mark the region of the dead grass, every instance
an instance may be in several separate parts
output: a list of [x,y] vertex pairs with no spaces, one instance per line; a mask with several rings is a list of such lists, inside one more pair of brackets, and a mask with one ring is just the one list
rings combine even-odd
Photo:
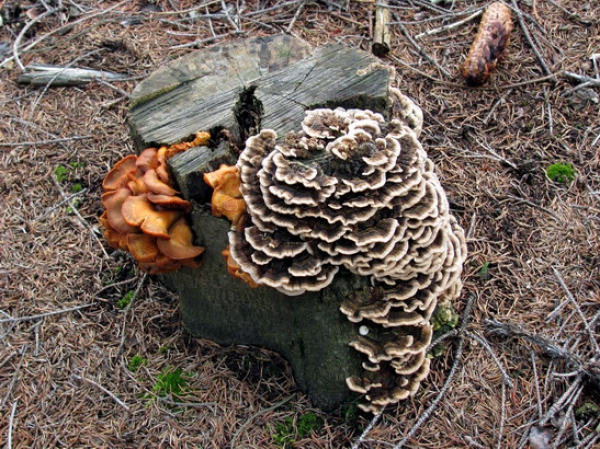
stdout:
[[[0,27],[0,199],[0,434],[6,447],[276,447],[273,437],[275,423],[316,412],[321,422],[310,437],[295,442],[294,447],[333,448],[352,446],[370,419],[364,416],[344,417],[320,414],[294,386],[287,364],[274,353],[259,349],[226,348],[186,335],[181,328],[176,300],[152,280],[142,277],[127,257],[108,252],[97,230],[101,179],[116,160],[133,151],[126,124],[127,97],[137,81],[165,63],[191,50],[180,45],[224,43],[240,36],[270,35],[286,30],[316,45],[334,41],[369,50],[369,7],[366,1],[277,2],[267,1],[225,2],[160,1],[148,3],[80,0],[59,2],[63,7],[32,24],[20,37],[27,16],[11,13],[16,5],[27,11],[34,3],[25,1],[0,1],[4,25]],[[585,365],[600,355],[597,346],[600,297],[600,118],[597,86],[570,92],[575,85],[565,72],[599,78],[590,57],[600,52],[600,5],[593,1],[549,0],[519,2],[528,28],[554,77],[550,80],[517,24],[506,56],[490,83],[481,88],[466,88],[456,74],[477,28],[474,21],[446,33],[421,38],[416,49],[406,38],[458,20],[487,2],[468,1],[436,6],[427,1],[392,1],[394,42],[388,61],[397,67],[397,85],[421,105],[427,118],[422,138],[446,189],[456,215],[468,233],[470,253],[464,275],[465,295],[476,295],[470,332],[486,338],[512,380],[502,408],[502,375],[485,346],[467,338],[461,365],[437,410],[404,446],[418,448],[491,447],[594,447],[598,442],[599,413],[583,416],[573,413],[581,404],[598,402],[598,395],[580,375],[579,367],[550,357],[538,346],[517,337],[501,338],[487,334],[484,319],[522,325],[527,334],[544,336]],[[362,447],[395,447],[438,393],[454,361],[451,344],[416,397],[387,412],[365,437]],[[16,52],[24,65],[35,62],[96,68],[128,74],[130,81],[39,89],[14,83],[21,70],[11,51],[18,38],[22,46]],[[156,397],[152,390],[161,371],[171,365],[193,374],[182,404]],[[555,162],[571,162],[579,173],[574,183],[560,184],[546,178],[544,168]],[[536,431],[548,431],[552,442],[539,446],[530,438]],[[137,296],[126,310],[118,309],[117,301],[139,288]],[[127,363],[137,354],[149,361],[132,373]],[[67,168],[65,179],[56,183],[55,168]],[[578,394],[560,400],[571,385]]]

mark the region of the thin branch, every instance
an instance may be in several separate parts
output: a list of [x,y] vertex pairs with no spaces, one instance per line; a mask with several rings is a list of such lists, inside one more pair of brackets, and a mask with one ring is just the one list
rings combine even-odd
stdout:
[[79,220],[82,226],[88,230],[96,241],[106,258],[110,257],[109,256],[101,241],[99,239],[94,230],[91,226],[80,213],[79,211],[63,190],[61,186],[52,174],[50,174],[50,178],[54,184],[63,200],[66,201],[70,208],[75,214]]
[[381,409],[376,413],[362,433],[356,441],[352,445],[351,449],[358,449],[363,442],[365,442],[365,438],[366,438],[373,428],[379,421],[383,415],[384,409]]
[[532,37],[523,19],[523,12],[519,8],[517,4],[516,0],[512,0],[513,9],[517,15],[517,19],[525,37],[525,38],[532,49],[535,55],[545,74],[549,76],[553,74],[539,50]]
[[296,22],[303,10],[305,5],[305,1],[302,1],[298,7],[295,14],[290,23],[286,29],[286,33],[291,33],[292,30]]
[[27,321],[31,321],[47,317],[70,312],[83,309],[88,308],[95,305],[94,303],[81,304],[83,305],[75,306],[70,308],[62,309],[50,312],[34,315],[29,316],[15,317],[0,319],[0,323],[19,322]]
[[553,272],[559,283],[565,292],[568,298],[573,305],[583,324],[585,329],[588,334],[590,342],[594,348],[596,355],[600,355],[600,347],[598,344],[597,339],[589,325],[574,296],[570,291],[563,278],[559,271],[553,266]]
[[294,395],[292,395],[279,402],[272,406],[262,410],[253,415],[240,426],[235,433],[232,438],[230,445],[231,449],[235,449],[235,446],[238,438],[241,433],[253,420],[259,416],[273,411],[282,406],[294,398]]
[[502,449],[502,443],[504,431],[504,428],[506,420],[506,387],[507,385],[504,381],[501,386],[501,417],[498,434],[497,449]]
[[129,406],[122,401],[113,393],[98,383],[90,379],[85,378],[75,374],[72,374],[71,378],[78,381],[86,383],[98,389],[109,396],[111,398],[128,412],[130,412]]
[[57,12],[59,8],[53,8],[43,13],[36,17],[25,25],[21,30],[14,41],[12,51],[14,60],[17,65],[22,72],[24,72],[25,68],[20,59],[19,53],[18,52],[21,41],[33,25],[41,21]]
[[459,21],[436,28],[431,29],[425,32],[419,34],[414,37],[417,40],[427,36],[433,35],[452,30],[459,27],[464,24],[469,22],[481,15],[483,12],[483,8],[463,19]]
[[474,340],[478,343],[482,345],[487,351],[489,353],[500,372],[503,378],[503,383],[512,389],[514,385],[512,380],[504,368],[488,342],[482,337],[473,332],[465,331],[465,336]]
[[476,296],[472,293],[468,298],[463,315],[461,325],[459,328],[459,339],[457,348],[454,355],[454,362],[448,375],[439,393],[429,406],[421,415],[415,424],[411,428],[404,438],[393,448],[396,449],[400,449],[408,442],[422,425],[429,419],[449,388],[451,383],[460,363],[466,339],[466,328],[470,321],[473,304]]
[[90,139],[94,136],[71,136],[73,137],[59,138],[46,140],[36,141],[12,142],[0,142],[0,147],[6,147],[29,146],[39,146],[59,143],[63,142],[67,142],[81,140]]
[[8,426],[7,445],[7,449],[12,449],[12,433],[14,426],[14,418],[15,416],[18,403],[18,398],[13,404],[11,410]]
[[445,69],[419,45],[415,40],[410,34],[406,28],[402,23],[398,22],[398,26],[405,37],[408,41],[419,53],[422,56],[439,70],[445,77],[452,78],[451,74]]

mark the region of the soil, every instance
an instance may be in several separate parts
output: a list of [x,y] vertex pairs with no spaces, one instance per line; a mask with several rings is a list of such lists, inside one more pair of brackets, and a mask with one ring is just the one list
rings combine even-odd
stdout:
[[[598,321],[600,308],[600,4],[595,0],[512,0],[514,28],[505,54],[488,82],[480,87],[467,87],[459,71],[475,35],[480,17],[432,34],[435,29],[458,22],[489,4],[484,1],[431,2],[427,0],[388,1],[391,14],[391,51],[381,61],[396,67],[396,86],[422,106],[426,120],[421,139],[449,196],[453,213],[467,232],[469,256],[465,266],[463,295],[454,305],[464,323],[445,337],[443,353],[432,361],[432,372],[416,395],[374,418],[350,408],[326,415],[314,407],[295,386],[286,360],[262,348],[224,347],[191,336],[182,328],[176,298],[151,277],[140,271],[128,255],[111,249],[104,241],[99,221],[102,178],[116,161],[134,151],[127,124],[128,95],[141,80],[172,59],[202,47],[248,37],[290,33],[316,45],[334,42],[371,51],[375,1],[192,1],[0,0],[0,435],[6,448],[28,447],[383,448],[504,448],[597,447],[600,443],[600,357]],[[17,82],[24,69],[34,63],[112,71],[126,77],[119,81],[104,79],[77,86],[34,86]],[[547,169],[555,163],[573,167],[572,177],[552,178]],[[183,388],[178,396],[168,389],[176,385]]]

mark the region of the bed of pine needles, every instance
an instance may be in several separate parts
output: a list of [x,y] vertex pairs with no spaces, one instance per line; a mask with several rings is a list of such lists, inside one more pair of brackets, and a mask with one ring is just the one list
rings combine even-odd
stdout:
[[[483,1],[391,0],[387,2],[339,0],[320,1],[228,0],[204,1],[2,0],[0,6],[0,442],[6,448],[54,447],[355,448],[591,448],[600,446],[600,106],[600,4],[593,0],[511,0],[515,27],[505,56],[487,85],[467,88],[458,71],[476,32]],[[425,124],[421,139],[434,162],[455,214],[468,235],[469,256],[465,266],[463,295],[455,305],[462,322],[442,339],[443,353],[432,362],[432,372],[416,396],[374,417],[349,409],[342,413],[322,414],[295,386],[288,364],[276,354],[260,348],[224,347],[188,335],[182,327],[176,299],[153,278],[139,271],[128,255],[112,251],[104,241],[99,227],[101,180],[114,162],[134,151],[126,123],[128,96],[138,82],[168,62],[195,49],[248,37],[287,33],[317,45],[335,42],[369,51],[372,46],[374,9],[385,2],[391,11],[391,52],[381,60],[396,68],[396,85],[424,109]],[[18,77],[33,63],[106,70],[124,75],[121,81],[102,80],[79,86],[61,87],[18,84]],[[546,172],[554,163],[574,169],[560,178]]]

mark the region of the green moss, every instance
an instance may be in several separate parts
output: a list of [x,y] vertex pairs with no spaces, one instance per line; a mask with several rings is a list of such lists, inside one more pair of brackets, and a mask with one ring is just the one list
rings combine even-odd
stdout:
[[176,368],[169,366],[158,375],[157,380],[152,389],[158,396],[163,397],[169,394],[175,398],[180,396],[188,389],[188,379],[192,377],[191,373],[186,372],[180,368]]
[[318,416],[314,413],[305,413],[297,418],[296,423],[294,423],[293,417],[287,417],[281,422],[275,424],[272,434],[273,440],[277,446],[284,448],[290,448],[296,441],[310,436],[311,432],[320,428],[320,424]]
[[128,291],[121,299],[117,301],[117,306],[120,310],[124,309],[130,304],[133,299],[134,293],[134,291]]
[[149,360],[139,355],[134,355],[129,361],[128,365],[128,369],[133,372],[136,372],[141,366],[146,365],[147,365],[148,361]]
[[572,182],[575,178],[576,174],[576,170],[571,164],[567,163],[556,163],[551,165],[546,168],[546,173],[549,179],[554,182],[563,183],[568,183]]
[[61,183],[66,182],[69,176],[69,169],[63,166],[57,166],[55,169],[54,173],[58,182]]

